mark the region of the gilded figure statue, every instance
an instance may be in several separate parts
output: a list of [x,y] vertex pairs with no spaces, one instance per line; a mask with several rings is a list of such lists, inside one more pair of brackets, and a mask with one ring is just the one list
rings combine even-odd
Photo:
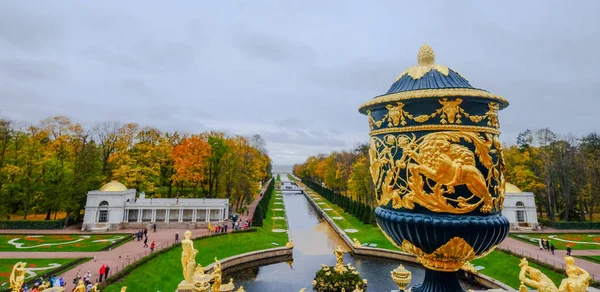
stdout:
[[193,243],[191,239],[191,231],[188,230],[184,233],[185,239],[181,241],[182,249],[181,261],[183,270],[184,281],[188,283],[193,283],[193,274],[194,276],[196,262],[195,261],[196,255],[198,251],[194,248]]
[[90,291],[91,292],[99,292],[98,287],[98,283],[95,283],[92,287]]
[[83,280],[79,279],[77,284],[74,290],[72,291],[75,292],[86,292],[86,288],[84,283]]
[[215,265],[211,274],[213,277],[214,282],[213,283],[212,287],[212,291],[220,291],[222,280],[222,268],[221,264],[215,256]]
[[590,279],[590,274],[586,271],[575,265],[575,261],[573,257],[567,256],[569,257],[565,257],[566,269],[567,278],[562,280],[559,287],[559,291],[578,292],[584,292],[589,285]]
[[121,292],[126,292],[127,288],[127,286],[123,286],[120,291]]
[[558,292],[559,290],[549,277],[548,277],[539,270],[529,266],[527,259],[523,258],[520,263],[521,270],[519,276],[520,281],[522,281],[525,285],[536,288],[540,292]]
[[285,246],[288,248],[293,248],[294,246],[292,241],[290,238],[289,242],[287,242]]
[[10,287],[12,291],[13,292],[20,292],[23,284],[24,284],[26,269],[26,262],[17,262],[13,267],[13,269],[10,275]]
[[335,271],[341,274],[342,273],[347,271],[347,269],[344,265],[344,258],[343,260],[344,252],[339,245],[334,253],[336,257],[336,264],[334,268]]
[[237,292],[246,292],[243,287],[244,286],[240,286],[236,291]]
[[358,247],[362,247],[361,243],[355,238],[353,238],[353,247],[358,248]]

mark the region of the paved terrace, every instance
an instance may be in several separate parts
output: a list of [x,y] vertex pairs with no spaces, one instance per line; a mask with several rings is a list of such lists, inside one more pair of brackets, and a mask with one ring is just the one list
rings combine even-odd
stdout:
[[[108,264],[110,268],[109,278],[120,270],[150,254],[150,249],[143,247],[143,242],[136,239],[109,251],[85,252],[0,252],[0,258],[91,258],[96,257],[96,260],[91,260],[81,264],[59,275],[66,281],[65,291],[71,291],[74,287],[73,280],[77,275],[82,276],[89,270],[92,274],[92,281],[96,281],[99,277],[99,270],[101,265]],[[185,229],[158,229],[155,233],[150,228],[148,231],[148,247],[154,240],[156,244],[155,250],[160,250],[175,244],[175,234],[179,231],[179,239],[182,240],[184,235]],[[82,232],[78,229],[65,229],[63,230],[0,230],[0,233],[23,234],[72,234],[76,233],[85,234],[91,234],[87,232]],[[248,206],[249,216],[241,215],[242,220],[251,219],[257,204],[266,190],[266,185],[261,191],[260,195]],[[209,234],[208,228],[191,230],[192,234],[192,238],[198,238]],[[133,234],[140,229],[125,229],[123,230],[102,233],[126,233]],[[228,228],[228,232],[232,232],[232,228]],[[229,220],[227,224],[232,224]]]

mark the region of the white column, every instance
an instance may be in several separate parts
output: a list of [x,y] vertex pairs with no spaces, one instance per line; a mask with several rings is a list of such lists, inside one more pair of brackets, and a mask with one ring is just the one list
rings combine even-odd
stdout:
[[210,209],[205,209],[205,217],[206,217],[205,221],[208,222],[210,221]]
[[142,222],[142,217],[143,213],[142,209],[138,209],[138,215],[137,222],[140,223]]
[[96,210],[94,212],[94,219],[95,217],[94,223],[98,223],[99,221],[99,212],[100,211]]
[[129,209],[125,209],[125,214],[124,218],[125,216],[124,222],[128,222],[129,213]]
[[196,222],[197,210],[198,209],[193,209],[192,214],[192,222]]
[[220,209],[219,212],[219,221],[223,221],[223,213],[224,215],[223,209]]
[[156,209],[152,209],[151,222],[156,222]]
[[229,211],[229,207],[227,204],[225,207],[225,219],[228,219]]
[[178,223],[179,222],[183,222],[183,209],[179,209]]
[[170,210],[167,206],[167,208],[165,212],[165,222],[168,223],[169,221],[170,214]]

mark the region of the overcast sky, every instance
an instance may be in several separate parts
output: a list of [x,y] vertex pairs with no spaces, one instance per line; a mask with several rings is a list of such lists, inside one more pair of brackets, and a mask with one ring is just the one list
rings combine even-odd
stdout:
[[600,1],[220,1],[0,1],[0,116],[31,124],[49,116],[64,115],[89,127],[100,121],[115,120],[155,127],[165,131],[202,132],[208,130],[221,130],[233,134],[261,134],[265,139],[274,164],[291,164],[305,161],[306,156],[352,148],[368,140],[368,120],[356,111],[361,103],[385,92],[403,70],[416,64],[416,53],[424,42],[435,49],[437,63],[447,65],[465,76],[473,86],[504,96],[512,104],[501,113],[502,141],[513,144],[518,133],[528,128],[549,127],[557,133],[580,135],[599,130],[600,81],[599,74]]

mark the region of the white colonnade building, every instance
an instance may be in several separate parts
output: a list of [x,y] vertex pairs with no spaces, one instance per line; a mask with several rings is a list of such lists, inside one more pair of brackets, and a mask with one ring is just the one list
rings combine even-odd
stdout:
[[524,192],[514,185],[506,182],[505,195],[502,214],[510,221],[511,228],[516,229],[537,229],[539,225],[538,222],[534,194],[531,192]]
[[99,231],[116,230],[124,228],[146,228],[155,224],[160,228],[195,228],[206,227],[209,222],[217,223],[225,221],[229,216],[229,199],[221,199],[187,198],[145,198],[143,191],[136,199],[136,189],[129,189],[120,182],[113,181],[104,185],[100,189],[88,192],[83,225],[81,230],[90,231]]

